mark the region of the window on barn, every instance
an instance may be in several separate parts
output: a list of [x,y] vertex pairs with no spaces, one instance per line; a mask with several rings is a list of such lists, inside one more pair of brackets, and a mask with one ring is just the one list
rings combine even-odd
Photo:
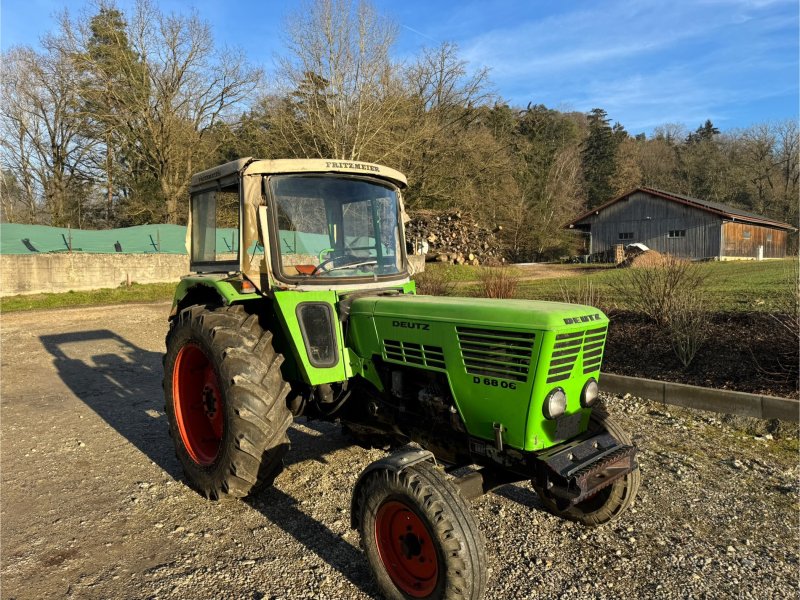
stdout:
[[771,242],[773,239],[772,233],[768,233],[766,236],[766,240],[767,242]]
[[620,232],[619,235],[619,240],[630,240],[634,239],[634,233],[632,232]]
[[685,229],[683,230],[670,230],[668,233],[668,238],[685,238],[686,236],[686,231]]
[[751,233],[749,230],[745,230],[742,234],[743,239],[750,239],[751,237]]

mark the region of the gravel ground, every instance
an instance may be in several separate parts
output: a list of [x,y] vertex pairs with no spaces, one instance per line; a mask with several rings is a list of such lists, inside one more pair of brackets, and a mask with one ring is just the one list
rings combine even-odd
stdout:
[[[156,304],[3,315],[2,324],[2,480],[0,594],[4,598],[308,598],[351,599],[375,597],[376,592],[355,532],[349,529],[349,493],[361,469],[384,453],[349,446],[334,424],[299,421],[290,432],[293,449],[274,487],[247,501],[207,502],[185,486],[166,431],[160,387],[162,349],[168,305]],[[636,506],[618,522],[600,530],[588,530],[546,514],[528,484],[506,486],[473,502],[486,540],[490,577],[486,598],[749,598],[798,597],[798,462],[796,429],[767,432],[763,425],[661,406],[633,398],[606,398],[609,409],[635,437],[644,479]]]

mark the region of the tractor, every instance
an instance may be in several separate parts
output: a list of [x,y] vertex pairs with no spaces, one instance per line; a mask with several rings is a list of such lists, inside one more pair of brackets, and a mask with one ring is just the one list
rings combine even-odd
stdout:
[[192,176],[187,241],[191,273],[178,283],[169,320],[163,382],[169,430],[188,484],[210,500],[248,496],[272,484],[290,447],[287,431],[296,416],[337,422],[356,444],[394,450],[362,471],[352,491],[351,520],[381,593],[389,599],[479,599],[486,588],[485,542],[468,501],[502,485],[529,481],[547,511],[592,528],[615,519],[634,503],[640,481],[635,447],[629,436],[597,405],[600,369],[608,325],[607,316],[593,307],[563,303],[418,295],[410,275],[404,237],[403,174],[385,166],[357,161],[316,159],[257,160],[243,157]]

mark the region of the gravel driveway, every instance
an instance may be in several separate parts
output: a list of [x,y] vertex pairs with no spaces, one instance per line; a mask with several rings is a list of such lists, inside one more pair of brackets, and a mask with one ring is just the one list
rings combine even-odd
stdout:
[[[10,598],[371,598],[377,594],[355,533],[349,529],[349,493],[360,471],[383,453],[348,446],[335,424],[299,421],[290,432],[293,449],[274,487],[247,501],[207,502],[185,486],[167,432],[160,386],[163,342],[169,305],[152,304],[2,315],[2,474],[1,597]],[[609,410],[631,431],[639,447],[643,481],[637,505],[619,522],[601,530],[587,530],[544,513],[529,485],[505,486],[473,503],[486,538],[490,575],[487,598],[747,598],[798,597],[798,445],[794,435],[757,435],[714,415],[675,410],[636,399],[609,398]]]

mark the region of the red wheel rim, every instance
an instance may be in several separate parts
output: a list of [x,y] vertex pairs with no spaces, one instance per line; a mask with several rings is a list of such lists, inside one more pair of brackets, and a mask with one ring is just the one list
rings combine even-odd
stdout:
[[381,505],[377,513],[375,528],[376,545],[382,562],[388,574],[396,586],[410,596],[418,598],[429,596],[436,587],[438,579],[438,556],[429,529],[419,516],[404,503],[393,499]]
[[223,406],[217,376],[211,363],[203,350],[195,343],[189,343],[182,347],[176,358],[173,374],[173,404],[176,421],[183,444],[192,460],[201,465],[206,466],[212,464],[218,456],[223,432]]

